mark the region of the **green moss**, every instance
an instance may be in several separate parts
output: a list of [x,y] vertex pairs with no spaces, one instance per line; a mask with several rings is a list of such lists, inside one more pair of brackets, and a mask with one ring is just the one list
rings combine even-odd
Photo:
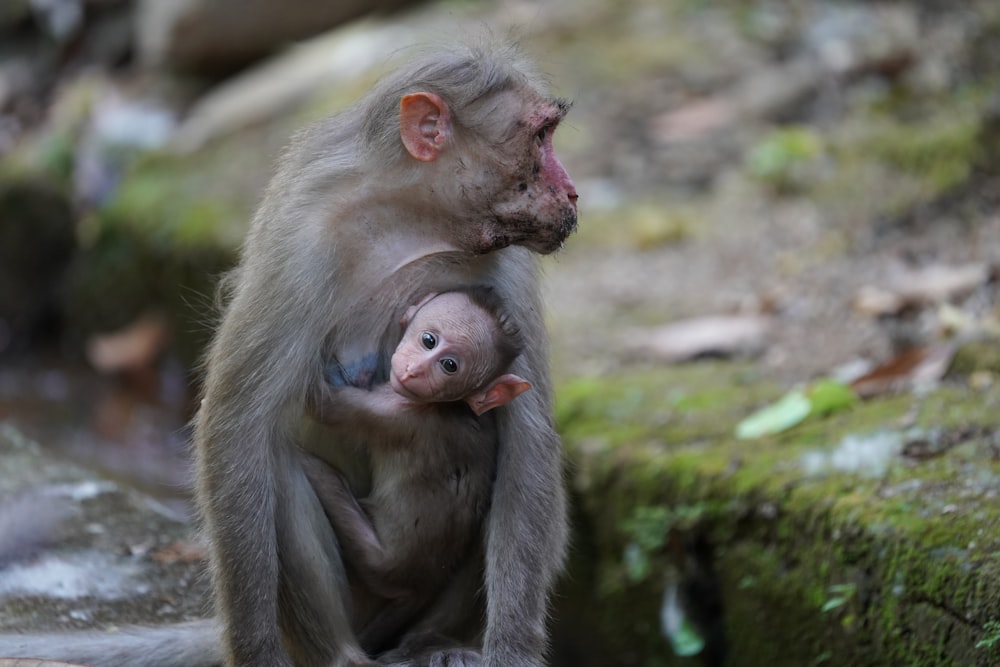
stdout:
[[976,140],[979,126],[976,120],[951,112],[947,118],[935,118],[929,122],[911,125],[894,123],[879,127],[866,143],[865,151],[889,165],[915,177],[931,192],[942,192],[963,182],[970,173],[971,167],[978,157],[978,145]]
[[[991,652],[975,646],[983,637],[982,624],[1000,616],[1000,540],[1000,508],[991,500],[1000,486],[1000,465],[991,459],[994,435],[1000,427],[997,401],[959,386],[946,386],[922,398],[903,394],[864,402],[822,418],[809,420],[783,434],[742,442],[731,435],[738,419],[782,391],[765,380],[755,381],[742,365],[719,363],[630,372],[613,377],[572,381],[560,393],[560,420],[571,462],[579,525],[585,532],[593,569],[592,601],[602,637],[629,656],[616,665],[684,664],[673,657],[656,621],[664,588],[678,576],[691,578],[689,543],[703,540],[711,546],[706,564],[719,587],[731,665],[990,665]],[[826,471],[808,474],[801,462],[804,453],[832,451],[848,435],[897,429],[904,416],[915,421],[910,440],[922,435],[939,446],[928,459],[893,455],[882,473]]]
[[949,374],[956,376],[968,376],[978,372],[1000,373],[1000,342],[994,340],[971,341],[961,346],[956,352],[949,369]]
[[[125,176],[111,201],[98,211],[96,224],[102,229],[122,229],[151,244],[181,252],[190,249],[212,247],[232,250],[237,246],[250,215],[251,202],[243,201],[226,184],[225,171],[215,165],[219,158],[212,152],[198,159],[162,154],[148,155]],[[229,153],[224,149],[218,149],[222,153]]]
[[826,139],[829,160],[820,178],[814,179],[809,190],[821,206],[828,203],[833,221],[856,224],[880,216],[895,216],[937,199],[966,181],[980,158],[978,136],[981,124],[977,105],[971,98],[916,120],[904,121],[886,114],[858,114],[830,132]]
[[810,168],[814,166],[824,151],[822,140],[817,133],[805,127],[786,127],[774,131],[755,144],[749,151],[745,159],[745,167],[752,176],[781,192],[792,192],[800,189]]

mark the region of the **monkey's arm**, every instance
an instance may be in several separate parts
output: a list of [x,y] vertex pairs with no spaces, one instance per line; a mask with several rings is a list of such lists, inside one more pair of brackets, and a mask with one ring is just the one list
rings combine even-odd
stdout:
[[311,417],[322,424],[335,428],[362,428],[393,439],[406,434],[410,431],[411,420],[419,406],[396,393],[389,384],[381,384],[369,391],[351,386],[325,386],[312,393],[307,403],[307,408]]
[[507,269],[500,282],[508,302],[521,304],[520,323],[529,345],[510,370],[529,381],[534,389],[497,411],[499,438],[498,466],[487,529],[486,587],[487,591],[487,624],[483,648],[485,666],[492,667],[525,667],[541,665],[546,648],[546,624],[548,600],[555,580],[562,568],[568,536],[565,493],[562,474],[562,446],[552,418],[552,393],[548,367],[548,347],[540,301],[534,286],[538,268],[532,257],[522,248],[510,248]]
[[[198,498],[209,539],[217,611],[220,618],[226,667],[290,667],[294,664],[368,664],[355,636],[345,595],[349,585],[333,530],[303,470],[299,440],[308,388],[321,385],[320,342],[330,327],[321,309],[301,307],[297,283],[284,273],[284,265],[255,261],[269,256],[290,236],[258,225],[259,217],[248,240],[248,262],[239,269],[239,288],[235,290],[209,351],[203,401],[195,422],[194,437]],[[325,294],[333,291],[323,256],[303,258],[303,264],[314,267],[315,276],[296,276]],[[264,207],[261,214],[266,219],[283,216]]]
[[387,584],[389,570],[397,566],[378,534],[369,516],[360,505],[344,479],[338,472],[324,461],[308,454],[304,460],[305,472],[317,495],[323,508],[335,531],[346,559],[367,587],[377,595],[388,598],[400,598],[411,592]]

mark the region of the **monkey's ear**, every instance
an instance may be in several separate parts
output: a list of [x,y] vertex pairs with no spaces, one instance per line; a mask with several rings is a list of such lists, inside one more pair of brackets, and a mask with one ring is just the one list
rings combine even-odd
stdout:
[[513,374],[506,374],[497,379],[492,385],[468,398],[468,403],[477,416],[497,407],[504,405],[531,388],[530,384],[522,378]]
[[447,104],[437,95],[426,91],[404,95],[400,102],[400,132],[402,141],[409,154],[416,159],[425,162],[434,161],[439,155],[451,132],[450,116]]
[[423,306],[439,294],[436,292],[431,292],[424,296],[416,303],[407,308],[400,321],[400,325],[404,328],[406,328],[412,320],[415,315],[420,309]]

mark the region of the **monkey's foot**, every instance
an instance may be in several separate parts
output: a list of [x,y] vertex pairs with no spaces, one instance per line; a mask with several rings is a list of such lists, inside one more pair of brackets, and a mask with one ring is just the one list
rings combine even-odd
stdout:
[[471,649],[463,648],[457,648],[438,651],[431,656],[427,667],[478,667],[482,664],[482,659],[479,652]]

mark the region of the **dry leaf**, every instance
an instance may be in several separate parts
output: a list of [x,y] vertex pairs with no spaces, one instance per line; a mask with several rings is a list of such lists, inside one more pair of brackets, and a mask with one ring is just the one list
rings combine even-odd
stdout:
[[151,365],[165,348],[169,339],[169,327],[164,317],[153,313],[142,317],[123,329],[112,333],[94,336],[88,341],[86,351],[88,360],[97,371],[110,373],[141,368]]
[[953,345],[937,345],[933,346],[910,348],[891,360],[877,367],[854,381],[851,386],[860,397],[865,398],[888,393],[908,390],[920,385],[936,382],[942,378],[950,363],[955,351]]
[[937,264],[915,269],[901,268],[894,273],[887,287],[865,286],[858,290],[854,300],[854,306],[858,311],[871,316],[892,315],[900,313],[906,308],[944,302],[963,297],[990,279],[990,267],[984,263],[971,263],[963,265],[949,265]]
[[177,563],[189,563],[201,561],[207,559],[207,553],[203,545],[189,540],[178,540],[152,553],[151,558],[155,561],[161,564],[166,565]]
[[903,311],[907,304],[903,298],[894,292],[882,288],[868,285],[861,287],[855,296],[853,303],[854,308],[862,314],[873,317],[898,314]]
[[769,318],[756,316],[710,316],[680,321],[661,327],[642,330],[633,330],[629,335],[628,346],[637,351],[665,361],[681,361],[708,355],[720,355],[727,356],[739,353],[757,352],[766,344],[771,322]]
[[895,276],[893,289],[905,301],[916,304],[937,303],[964,296],[988,281],[990,274],[988,265],[984,263],[972,263],[952,266],[940,264],[931,265],[915,270],[904,270]]

